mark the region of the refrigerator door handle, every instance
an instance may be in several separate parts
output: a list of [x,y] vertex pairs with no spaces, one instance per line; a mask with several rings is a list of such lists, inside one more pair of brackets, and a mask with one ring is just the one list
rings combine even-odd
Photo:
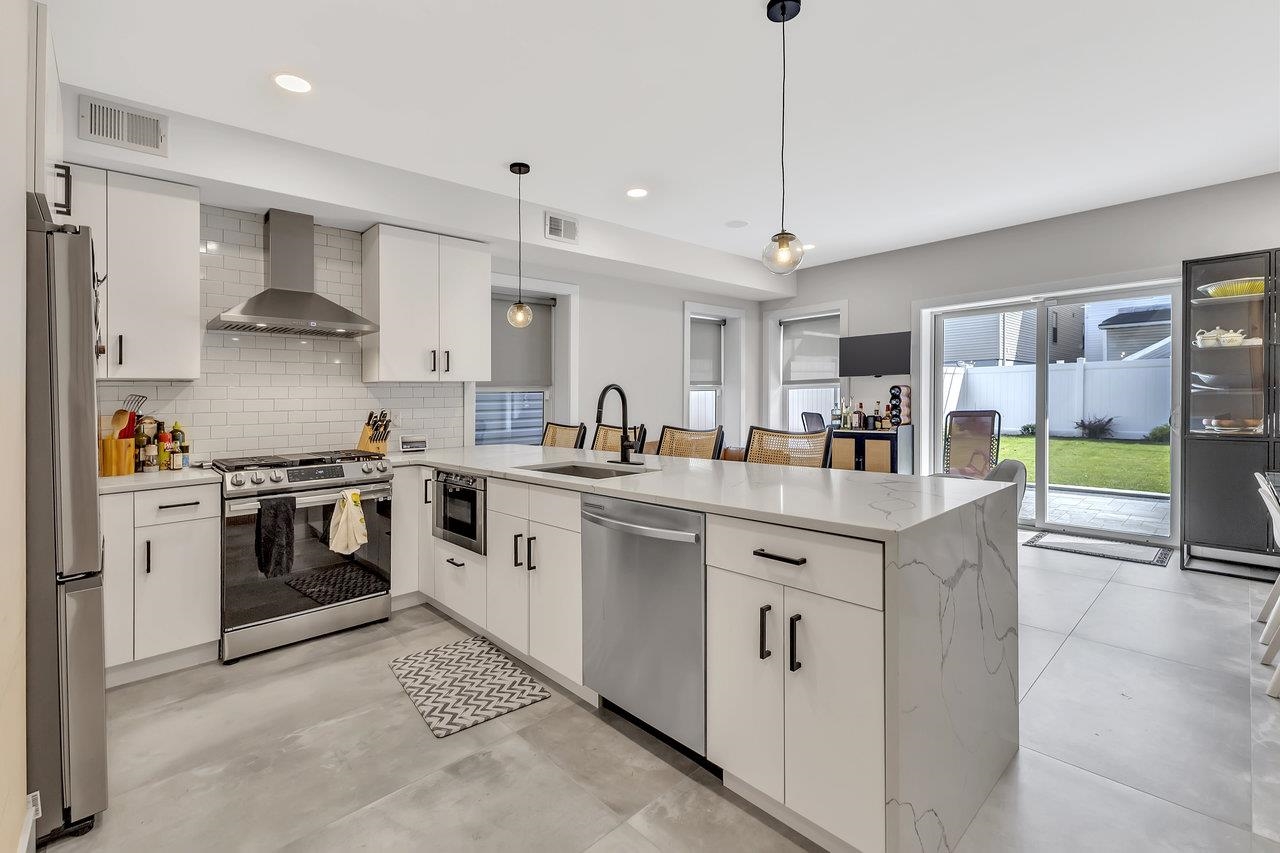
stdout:
[[64,699],[63,755],[64,767],[64,802],[69,808],[73,822],[103,811],[107,805],[105,706],[104,607],[101,575],[95,575],[58,585],[62,616],[62,636],[61,692]]

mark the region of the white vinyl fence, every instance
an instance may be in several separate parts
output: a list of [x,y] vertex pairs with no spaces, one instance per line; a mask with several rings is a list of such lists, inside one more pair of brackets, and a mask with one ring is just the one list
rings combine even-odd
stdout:
[[[1082,359],[1072,363],[1049,364],[1048,415],[1050,436],[1079,436],[1075,422],[1085,417],[1115,417],[1112,427],[1114,438],[1143,439],[1152,427],[1169,423],[1171,411],[1171,363],[1169,359],[1091,362]],[[943,390],[946,410],[991,409],[1001,412],[1002,432],[1015,435],[1024,424],[1035,424],[1035,365],[964,367],[947,366],[944,370]]]

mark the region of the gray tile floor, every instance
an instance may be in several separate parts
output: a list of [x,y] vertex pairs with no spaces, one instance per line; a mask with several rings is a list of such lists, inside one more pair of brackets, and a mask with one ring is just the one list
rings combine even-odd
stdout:
[[[109,692],[110,808],[89,836],[56,844],[52,851],[336,851],[361,850],[731,851],[815,849],[809,844],[718,785],[706,771],[614,715],[589,708],[557,690],[552,698],[445,739],[433,738],[385,665],[390,658],[459,639],[466,632],[427,608],[412,608],[376,625],[248,659],[228,668],[213,663]],[[1263,584],[1025,548],[1021,564],[1022,749],[958,845],[962,853],[994,851],[1280,850],[1280,702],[1267,698],[1254,614],[1267,590]]]
[[[1170,533],[1170,502],[1168,497],[1148,497],[1055,488],[1051,485],[1049,489],[1046,520],[1050,523],[1082,528],[1164,537]],[[1035,497],[1034,484],[1029,484],[1019,515],[1025,519],[1035,519]]]

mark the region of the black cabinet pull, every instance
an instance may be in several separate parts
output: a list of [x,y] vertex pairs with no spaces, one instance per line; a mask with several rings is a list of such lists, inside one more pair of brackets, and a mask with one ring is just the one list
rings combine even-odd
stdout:
[[754,556],[775,561],[784,563],[795,566],[805,565],[807,562],[807,558],[801,557],[797,558],[780,555],[769,552],[762,548],[758,548],[752,551]]
[[145,573],[150,574],[151,572],[151,540],[146,540],[145,545]]
[[770,657],[772,653],[766,646],[766,614],[771,611],[771,605],[766,604],[759,608],[759,659],[764,660]]
[[451,368],[451,353],[447,348],[444,352],[445,362],[444,372],[450,372]]
[[790,659],[789,664],[789,670],[794,673],[801,668],[802,664],[797,658],[797,624],[802,618],[801,614],[796,614],[790,617],[789,624],[789,643],[790,647],[789,654]]
[[123,365],[123,334],[118,334],[118,365]]
[[431,355],[431,365],[430,372],[437,372],[437,350],[433,349],[430,351]]
[[533,543],[536,541],[537,537],[533,536],[528,536],[526,542],[526,556],[527,570],[532,571],[536,569],[535,565],[532,558],[532,551]]
[[465,567],[465,563],[457,561],[452,558],[447,558],[446,561],[449,564],[459,568]]
[[61,215],[70,216],[72,212],[72,173],[69,165],[60,163],[54,165],[54,172],[57,178],[63,182],[64,186],[63,201],[54,203],[54,213]]
[[200,501],[191,501],[187,502],[171,504],[158,505],[157,510],[162,510],[188,507],[199,506]]
[[514,553],[513,558],[513,567],[521,567],[524,565],[520,559],[520,541],[524,534],[516,533],[513,538]]

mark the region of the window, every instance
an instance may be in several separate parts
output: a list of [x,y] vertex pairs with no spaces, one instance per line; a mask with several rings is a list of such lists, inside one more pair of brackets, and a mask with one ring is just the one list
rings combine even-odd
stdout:
[[713,429],[721,423],[721,403],[723,387],[723,340],[724,320],[691,316],[689,326],[689,428],[697,430]]
[[832,313],[817,316],[780,320],[782,414],[787,430],[802,430],[801,413],[808,411],[817,412],[829,418],[831,411],[838,406],[840,393],[839,362],[840,314]]
[[513,328],[507,323],[506,312],[513,298],[504,296],[492,299],[492,380],[477,384],[476,403],[476,444],[538,444],[541,439],[553,378],[552,361],[554,301],[526,297],[525,302],[536,307],[534,322],[524,329]]

